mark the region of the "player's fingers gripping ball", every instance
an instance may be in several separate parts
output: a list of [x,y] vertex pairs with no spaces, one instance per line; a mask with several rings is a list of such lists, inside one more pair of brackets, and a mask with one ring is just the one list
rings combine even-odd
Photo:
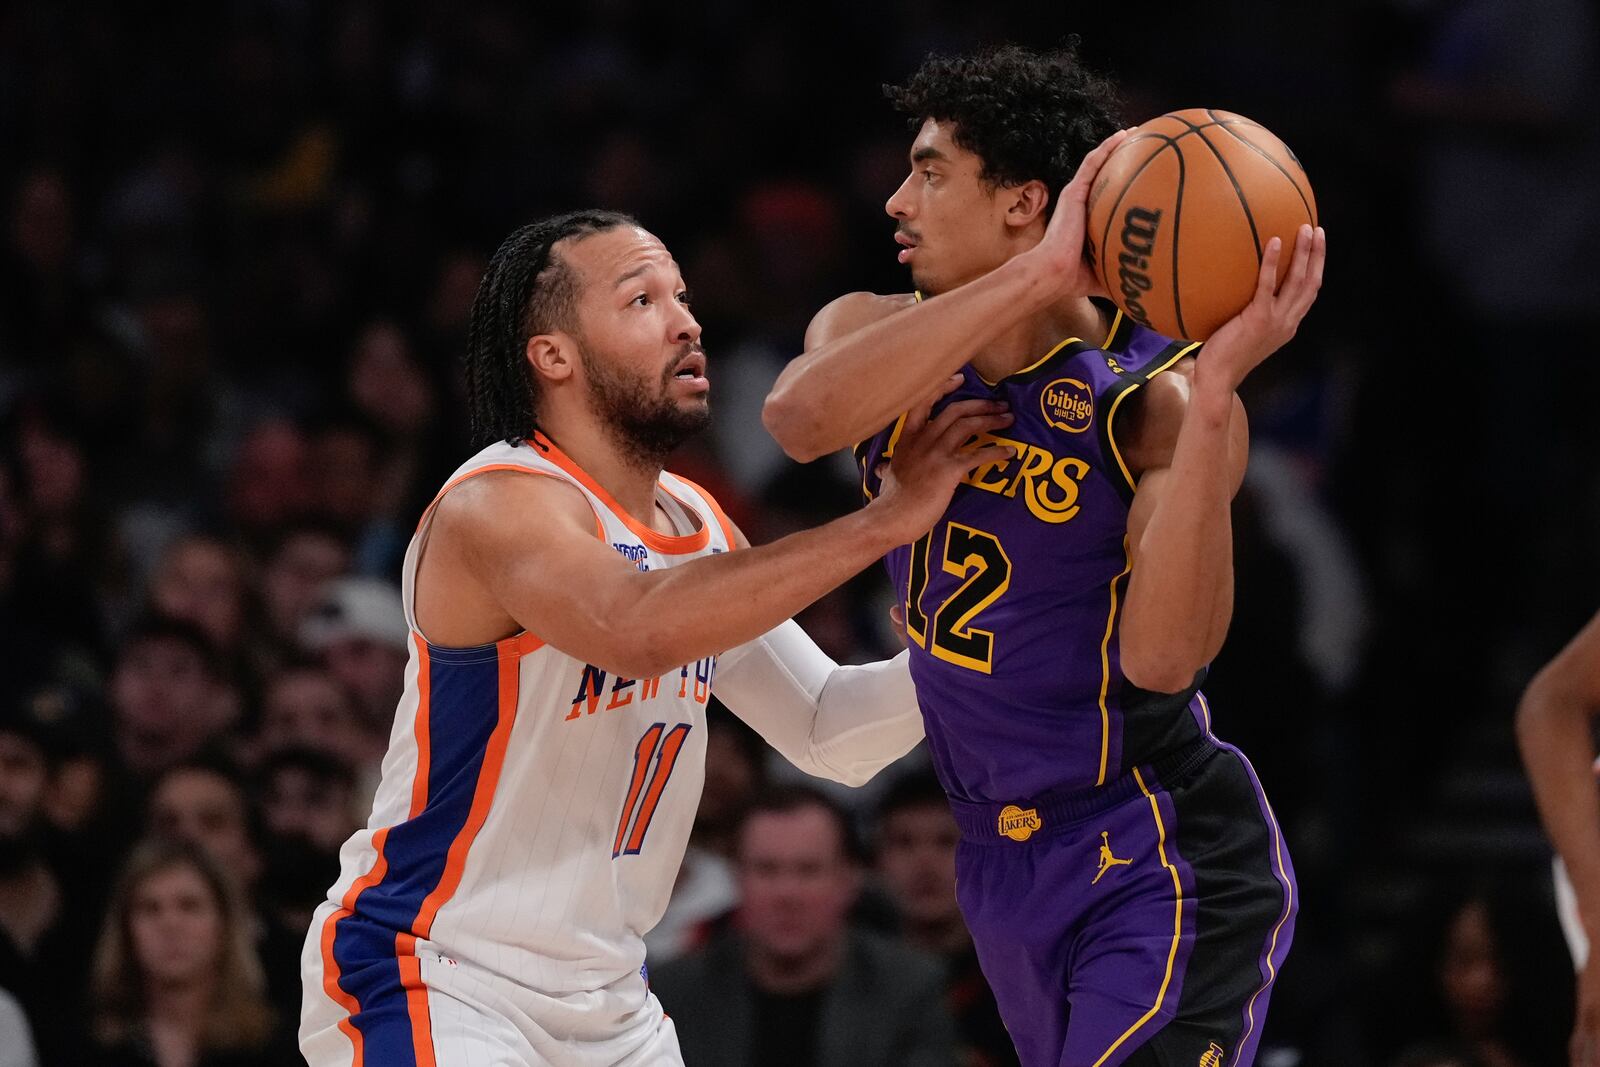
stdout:
[[1175,111],[1140,125],[1106,160],[1089,195],[1087,241],[1094,268],[1119,307],[1137,321],[1169,337],[1202,340],[1243,309],[1255,293],[1263,255],[1272,236],[1280,237],[1285,251],[1277,263],[1279,284],[1289,269],[1298,226],[1318,224],[1317,207],[1309,181],[1293,152],[1263,126],[1236,114],[1211,108]]

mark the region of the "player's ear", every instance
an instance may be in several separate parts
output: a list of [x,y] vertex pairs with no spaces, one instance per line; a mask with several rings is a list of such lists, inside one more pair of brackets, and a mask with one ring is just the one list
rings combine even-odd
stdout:
[[529,362],[535,374],[546,380],[563,381],[573,374],[577,357],[576,347],[570,337],[560,332],[530,336],[525,349],[525,357]]
[[1023,229],[1037,222],[1043,224],[1048,222],[1047,210],[1050,200],[1050,190],[1043,181],[1032,180],[1019,185],[1002,187],[1000,193],[1006,204],[1005,224],[1018,230]]

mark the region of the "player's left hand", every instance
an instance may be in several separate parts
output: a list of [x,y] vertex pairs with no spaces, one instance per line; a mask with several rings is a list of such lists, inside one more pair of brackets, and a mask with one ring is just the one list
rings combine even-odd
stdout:
[[1257,289],[1250,303],[1209,338],[1195,366],[1195,388],[1216,388],[1230,393],[1237,389],[1247,375],[1294,336],[1302,319],[1316,300],[1322,282],[1327,240],[1322,227],[1300,226],[1290,264],[1281,286],[1275,284],[1283,244],[1278,237],[1271,238],[1261,260]]

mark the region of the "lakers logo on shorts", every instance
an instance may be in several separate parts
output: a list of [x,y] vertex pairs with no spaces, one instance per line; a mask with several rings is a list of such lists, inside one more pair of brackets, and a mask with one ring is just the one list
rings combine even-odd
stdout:
[[1224,1049],[1213,1041],[1206,1052],[1201,1055],[1198,1062],[1198,1067],[1223,1067],[1225,1055]]
[[998,818],[998,833],[1015,841],[1024,841],[1043,826],[1036,809],[1021,809],[1014,805],[1007,805],[1001,811]]
[[1092,421],[1094,408],[1093,393],[1085,383],[1073,378],[1060,378],[1046,385],[1041,394],[1041,408],[1044,418],[1051,426],[1073,433],[1079,433],[1088,429]]

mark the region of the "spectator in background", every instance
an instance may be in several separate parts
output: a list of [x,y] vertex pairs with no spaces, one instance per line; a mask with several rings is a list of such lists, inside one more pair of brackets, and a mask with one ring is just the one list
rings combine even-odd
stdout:
[[398,701],[404,690],[404,673],[410,649],[410,633],[398,589],[387,582],[370,578],[344,578],[327,585],[316,607],[301,628],[302,645],[321,656],[330,674],[354,696],[363,731],[380,733],[386,740]]
[[298,635],[306,619],[318,603],[324,587],[349,569],[349,550],[341,535],[330,526],[304,522],[286,527],[266,553],[260,581],[260,597],[264,625],[253,649],[255,667],[263,678],[269,678],[288,661],[295,659],[299,649]]
[[1453,889],[1426,901],[1417,910],[1417,943],[1401,957],[1412,965],[1398,973],[1381,1009],[1390,1014],[1388,1030],[1407,1051],[1437,1050],[1489,1067],[1541,1067],[1562,1062],[1571,1024],[1573,979],[1550,900],[1509,881]]
[[954,1036],[944,1004],[942,973],[935,959],[887,940],[848,928],[847,917],[861,883],[850,827],[844,812],[819,791],[799,785],[777,788],[759,797],[746,811],[737,836],[737,869],[741,901],[737,929],[724,932],[701,950],[672,962],[651,975],[652,988],[676,1024],[685,1060],[700,1067],[873,1067],[914,1067],[955,1063]]
[[250,805],[243,778],[221,760],[185,762],[166,770],[152,787],[148,805],[148,828],[153,836],[168,837],[198,845],[233,879],[235,886],[248,896],[261,872],[261,859],[252,831]]
[[242,558],[235,550],[218,538],[202,535],[191,535],[182,538],[168,548],[157,567],[151,583],[150,605],[158,614],[199,627],[224,663],[237,664],[241,654],[241,642],[244,629],[246,585]]
[[103,654],[103,612],[97,583],[103,578],[110,549],[105,535],[106,523],[91,490],[91,468],[85,449],[61,404],[32,396],[21,401],[7,419],[0,419],[0,633],[6,634],[6,647],[0,651],[0,668],[12,678],[41,671],[72,670],[81,674]]
[[74,1023],[87,975],[86,963],[96,911],[81,879],[68,878],[53,859],[43,807],[60,750],[60,737],[29,703],[8,700],[0,706],[0,985],[17,999],[28,1018],[44,1063],[65,1062],[73,1050]]
[[358,713],[352,696],[327,669],[316,665],[288,666],[274,675],[265,692],[255,747],[258,756],[269,756],[284,748],[307,748],[329,753],[345,763],[356,776],[356,793],[365,800],[372,796],[378,780],[381,761],[387,746],[387,729],[370,728]]
[[707,747],[705,783],[692,834],[692,843],[698,848],[731,860],[734,855],[739,824],[751,800],[767,783],[765,764],[767,748],[758,735],[713,698],[707,712]]
[[382,445],[375,471],[377,477],[375,513],[391,519],[418,514],[428,503],[431,487],[448,476],[453,467],[441,464],[439,457],[450,453],[439,440],[439,398],[432,382],[425,373],[404,330],[394,322],[380,319],[369,323],[362,332],[349,359],[345,380],[348,401],[381,436]]
[[961,837],[943,789],[932,772],[923,771],[901,777],[887,790],[878,811],[876,870],[900,916],[903,936],[912,946],[945,959],[948,1005],[955,1022],[963,1062],[971,1067],[1018,1063],[1014,1048],[1000,1017],[994,996],[983,974],[955,894],[955,855]]
[[706,715],[707,744],[705,780],[690,841],[667,908],[659,922],[644,935],[649,964],[660,965],[704,943],[712,925],[727,915],[739,901],[731,859],[737,821],[763,779],[764,741],[713,697]]
[[268,995],[279,1014],[287,1019],[297,1013],[300,999],[299,958],[306,922],[291,926],[280,921],[263,888],[275,857],[268,841],[265,856],[259,827],[246,780],[235,767],[219,759],[183,763],[165,772],[153,787],[148,807],[147,829],[152,836],[185,842],[202,848],[229,879],[246,914],[250,939],[266,972]]
[[136,847],[122,873],[94,956],[92,1031],[102,1067],[262,1067],[287,1062],[265,994],[261,965],[251,944],[246,915],[221,868],[203,850],[191,844],[157,840]]
[[372,793],[356,794],[356,780],[347,764],[333,753],[292,745],[270,753],[257,768],[254,792],[259,804],[265,865],[256,898],[268,935],[262,942],[262,960],[267,969],[268,987],[284,1018],[297,1018],[303,989],[299,956],[313,912],[339,874],[339,847],[360,825]]
[[247,538],[282,530],[295,522],[304,520],[311,506],[312,485],[306,436],[293,421],[282,418],[268,418],[254,425],[245,436],[234,459],[224,492],[227,516]]
[[303,931],[309,926],[311,914],[337,875],[340,845],[359,827],[371,797],[357,797],[354,779],[347,765],[331,753],[303,747],[289,747],[269,754],[257,770],[257,789],[268,856],[268,879],[263,891],[285,926]]
[[363,575],[385,575],[397,572],[411,529],[394,510],[393,488],[382,475],[388,447],[381,432],[360,415],[342,415],[323,426],[313,437],[311,452],[313,474],[313,515],[340,530],[351,544],[352,569]]
[[145,620],[127,635],[119,651],[110,686],[113,715],[113,744],[122,769],[136,781],[147,781],[169,767],[200,754],[209,746],[221,743],[235,719],[236,703],[230,688],[221,680],[216,655],[205,633],[192,623],[156,617]]

